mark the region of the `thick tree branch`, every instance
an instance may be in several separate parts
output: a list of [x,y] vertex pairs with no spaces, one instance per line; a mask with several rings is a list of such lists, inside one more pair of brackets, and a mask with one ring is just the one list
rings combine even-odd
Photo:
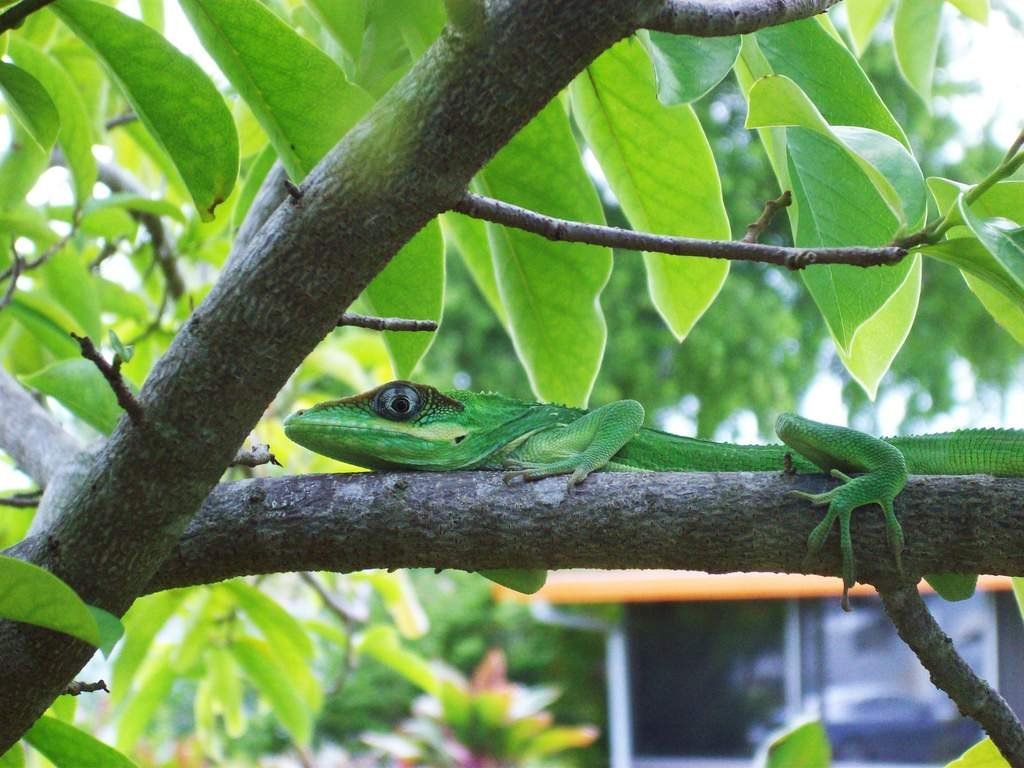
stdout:
[[897,586],[880,588],[879,592],[886,611],[901,637],[929,672],[932,682],[952,699],[962,714],[973,719],[980,724],[1012,768],[1024,768],[1024,728],[1004,699],[973,671],[957,652],[951,640],[941,629],[927,609],[915,586],[910,583]]
[[[437,214],[451,207],[484,163],[601,52],[631,32],[659,6],[654,0],[549,0],[530,2],[495,0],[486,4],[486,22],[475,37],[447,29],[417,63],[304,179],[301,205],[280,204],[241,253],[229,261],[212,290],[179,330],[166,354],[156,363],[138,398],[147,418],[141,428],[122,420],[52,511],[52,523],[18,550],[20,555],[62,577],[86,601],[116,613],[123,612],[171,552],[184,529],[270,401],[302,360],[335,325],[339,316],[402,245]],[[0,621],[0,653],[5,661],[5,684],[0,690],[0,753],[10,746],[65,687],[92,652],[86,645],[40,628]]]
[[650,29],[684,35],[703,37],[728,36],[751,33],[760,29],[806,18],[822,13],[837,4],[840,0],[664,0],[661,7],[641,26]]
[[846,264],[863,267],[897,263],[908,253],[905,249],[893,246],[877,247],[838,247],[809,249],[769,245],[746,241],[724,241],[665,236],[608,226],[569,221],[550,217],[527,209],[472,193],[467,193],[451,208],[459,213],[533,233],[550,240],[593,244],[615,248],[663,253],[673,255],[760,262],[799,270],[812,264]]
[[0,368],[0,443],[0,449],[10,456],[19,467],[40,486],[45,486],[58,471],[78,453],[78,446],[49,413],[32,398],[7,372]]
[[[811,572],[838,576],[841,568],[837,532],[826,545],[820,562],[805,564],[806,538],[823,513],[788,492],[798,489],[818,492],[835,484],[821,476],[788,476],[781,473],[598,473],[569,494],[563,477],[508,487],[497,473],[372,473],[302,476],[223,483],[209,496],[146,591],[222,580],[240,575],[305,570],[349,571],[370,568],[418,567],[476,569],[520,567],[675,568],[714,572],[755,571]],[[903,561],[908,573],[978,569],[985,573],[1024,574],[1024,479],[973,477],[913,477],[896,504],[908,542]],[[865,510],[856,514],[854,526],[858,576],[864,582],[895,578],[880,512]]]

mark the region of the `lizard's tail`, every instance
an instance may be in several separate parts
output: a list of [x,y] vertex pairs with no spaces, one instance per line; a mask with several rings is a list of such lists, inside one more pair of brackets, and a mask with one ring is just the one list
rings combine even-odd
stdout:
[[910,474],[990,474],[1000,476],[1024,476],[1024,430],[1002,429],[971,429],[953,432],[920,436],[888,438],[886,440],[900,449],[904,455]]

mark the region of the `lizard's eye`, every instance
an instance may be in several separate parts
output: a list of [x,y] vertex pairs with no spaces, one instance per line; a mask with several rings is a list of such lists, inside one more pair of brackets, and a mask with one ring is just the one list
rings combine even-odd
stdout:
[[396,421],[402,421],[410,419],[419,412],[421,403],[419,393],[412,387],[406,384],[396,384],[380,391],[374,400],[373,405],[374,410],[382,417]]

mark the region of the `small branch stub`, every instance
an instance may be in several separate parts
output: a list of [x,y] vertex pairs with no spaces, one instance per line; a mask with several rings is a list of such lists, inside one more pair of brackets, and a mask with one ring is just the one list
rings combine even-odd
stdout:
[[303,198],[304,194],[303,190],[289,179],[285,178],[283,183],[290,198],[293,203],[298,203]]
[[88,336],[79,336],[73,332],[69,335],[77,341],[80,347],[82,356],[95,364],[111,387],[121,408],[128,414],[132,423],[138,426],[143,422],[143,410],[120,372],[122,361],[120,355],[115,355],[113,363],[108,363],[102,356]]
[[263,465],[270,464],[277,466],[282,466],[270,450],[269,444],[261,444],[246,448],[240,449],[231,463],[231,466],[242,466],[251,468]]
[[346,312],[338,319],[337,327],[350,326],[379,331],[426,332],[437,331],[438,323],[432,320],[380,317],[368,316]]
[[792,193],[787,189],[777,198],[765,202],[762,212],[758,218],[748,226],[741,242],[756,243],[760,237],[779,211],[790,206],[792,202]]
[[86,693],[101,691],[108,693],[110,692],[105,682],[103,679],[91,683],[79,681],[72,681],[63,692],[63,695],[77,696]]
[[769,245],[746,241],[711,240],[666,236],[601,225],[568,221],[543,215],[534,211],[472,193],[467,193],[450,209],[462,214],[533,233],[550,240],[583,243],[630,250],[663,253],[671,255],[766,263],[793,269],[802,269],[811,264],[846,264],[861,267],[896,264],[907,255],[907,250],[898,246],[870,247],[857,246],[819,248],[812,251],[800,248]]
[[4,506],[16,508],[30,508],[38,506],[42,496],[42,492],[33,492],[31,493],[20,493],[7,497],[0,497],[0,506]]

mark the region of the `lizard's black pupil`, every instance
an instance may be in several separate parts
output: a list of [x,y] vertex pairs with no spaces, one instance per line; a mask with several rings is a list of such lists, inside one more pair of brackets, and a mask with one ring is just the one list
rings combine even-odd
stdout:
[[399,413],[404,414],[409,410],[410,404],[407,398],[403,396],[396,396],[392,402],[392,409]]
[[374,410],[383,417],[396,421],[404,421],[414,417],[420,408],[420,395],[415,389],[405,384],[397,384],[380,391],[373,403]]

